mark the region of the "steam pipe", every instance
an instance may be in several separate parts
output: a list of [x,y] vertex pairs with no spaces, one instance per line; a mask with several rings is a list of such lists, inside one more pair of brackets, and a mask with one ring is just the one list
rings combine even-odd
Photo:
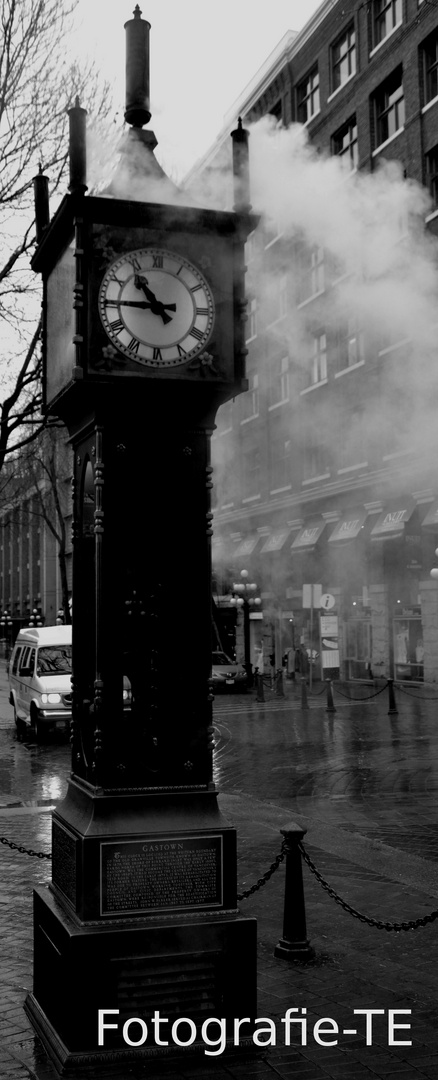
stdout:
[[38,175],[33,178],[36,233],[37,244],[39,243],[42,237],[44,231],[47,227],[50,221],[49,200],[48,177],[42,174],[42,167],[40,163]]
[[126,87],[125,110],[124,116],[127,123],[139,128],[148,123],[151,117],[150,106],[149,69],[149,39],[150,23],[140,17],[142,13],[137,3],[133,13],[134,18],[124,24],[126,35]]
[[71,192],[83,190],[83,192],[87,190],[86,177],[86,118],[87,114],[86,110],[80,107],[78,96],[75,102],[75,106],[68,110],[69,122],[69,146],[70,178],[69,189]]
[[243,128],[241,116],[238,120],[238,127],[231,132],[233,161],[234,195],[235,203],[233,209],[237,212],[247,212],[251,211],[250,196],[249,171],[249,132]]

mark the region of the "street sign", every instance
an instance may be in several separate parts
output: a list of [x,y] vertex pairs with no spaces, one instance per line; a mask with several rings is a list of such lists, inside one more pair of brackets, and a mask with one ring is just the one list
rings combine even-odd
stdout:
[[332,594],[326,593],[321,596],[320,601],[320,607],[324,609],[324,610],[328,610],[332,609],[335,605],[335,598]]
[[319,584],[303,584],[303,595],[302,604],[303,608],[309,608],[309,609],[320,606],[321,600],[322,586]]

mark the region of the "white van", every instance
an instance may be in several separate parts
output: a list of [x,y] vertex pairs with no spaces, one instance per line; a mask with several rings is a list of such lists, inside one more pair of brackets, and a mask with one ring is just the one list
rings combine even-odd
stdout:
[[28,725],[34,730],[37,740],[42,740],[47,732],[58,726],[66,727],[71,718],[72,697],[71,684],[72,661],[71,656],[72,627],[63,625],[26,628],[19,632],[13,650],[9,667],[10,703],[14,710],[14,720],[19,734]]

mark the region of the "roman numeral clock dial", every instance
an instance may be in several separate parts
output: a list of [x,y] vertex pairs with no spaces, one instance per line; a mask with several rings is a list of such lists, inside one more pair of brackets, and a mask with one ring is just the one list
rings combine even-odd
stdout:
[[99,313],[104,328],[113,345],[132,360],[144,366],[165,369],[184,364],[202,352],[210,337],[214,322],[214,303],[210,287],[199,269],[188,260],[171,251],[155,248],[145,248],[122,255],[108,267],[99,290]]

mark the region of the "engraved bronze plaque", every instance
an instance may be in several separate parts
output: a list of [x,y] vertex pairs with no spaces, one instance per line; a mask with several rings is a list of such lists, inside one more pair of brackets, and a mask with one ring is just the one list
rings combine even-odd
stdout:
[[222,835],[210,835],[199,837],[165,837],[117,843],[102,842],[100,846],[101,858],[101,915],[136,914],[158,911],[167,911],[201,907],[213,908],[220,907],[223,902],[223,866]]

